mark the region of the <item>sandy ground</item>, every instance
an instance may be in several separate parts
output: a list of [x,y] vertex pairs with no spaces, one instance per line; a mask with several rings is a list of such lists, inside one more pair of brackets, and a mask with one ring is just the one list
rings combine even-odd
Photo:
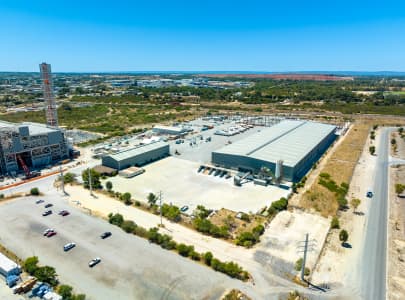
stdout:
[[[405,199],[397,196],[395,192],[395,183],[405,184],[405,165],[393,166],[390,170],[390,201],[389,210],[388,233],[388,299],[395,300],[405,299]],[[405,143],[402,139],[397,138],[397,151],[394,156],[404,159],[405,154]]]
[[234,186],[232,177],[228,179],[222,177],[200,173],[196,171],[201,164],[173,157],[169,157],[162,160],[155,162],[144,167],[145,173],[129,179],[118,176],[107,179],[112,182],[114,191],[126,192],[130,192],[133,198],[146,202],[147,195],[151,192],[156,194],[161,190],[163,194],[163,201],[181,207],[185,205],[189,206],[188,212],[192,212],[196,206],[201,204],[210,209],[217,209],[226,208],[235,211],[252,212],[256,212],[275,201],[287,196],[290,190],[280,188],[273,186],[266,187],[254,184],[250,182],[240,187]]
[[295,262],[303,255],[301,251],[304,244],[305,236],[308,232],[310,243],[310,252],[308,252],[306,266],[312,270],[320,253],[327,234],[330,221],[326,218],[320,216],[299,211],[292,212],[286,211],[282,211],[273,220],[261,238],[261,242],[258,246],[256,255],[259,254],[269,259],[273,269],[278,273],[287,273],[296,274],[293,270]]
[[[369,147],[371,143],[375,144],[378,152],[378,143],[368,140],[365,145],[361,156],[355,168],[351,182],[347,198],[350,206],[351,199],[356,198],[360,199],[361,203],[355,214],[352,207],[346,211],[339,211],[340,228],[347,230],[349,234],[349,238],[348,242],[352,248],[343,248],[338,236],[340,229],[336,229],[330,230],[325,246],[320,259],[316,267],[316,271],[312,277],[313,284],[323,285],[332,288],[336,288],[344,286],[347,290],[351,290],[354,293],[358,292],[359,283],[355,281],[358,270],[356,270],[356,263],[359,258],[364,240],[364,232],[369,204],[371,200],[365,196],[368,189],[372,185],[377,158],[369,153]],[[377,131],[376,141],[379,140],[379,132]]]

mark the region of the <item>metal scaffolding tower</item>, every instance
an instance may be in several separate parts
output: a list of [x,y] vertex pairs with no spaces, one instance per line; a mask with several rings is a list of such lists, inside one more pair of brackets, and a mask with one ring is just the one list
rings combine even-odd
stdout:
[[43,91],[46,108],[46,113],[47,125],[49,126],[58,127],[57,108],[53,92],[53,87],[51,71],[51,64],[41,63],[40,66],[41,75],[43,83]]

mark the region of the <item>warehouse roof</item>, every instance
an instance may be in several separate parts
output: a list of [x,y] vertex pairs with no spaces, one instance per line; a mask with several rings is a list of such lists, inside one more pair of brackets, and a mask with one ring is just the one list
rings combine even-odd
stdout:
[[305,121],[285,120],[269,128],[264,129],[259,132],[239,141],[215,151],[216,153],[245,156],[261,160],[275,162],[281,159],[284,165],[290,166],[294,166],[320,142],[329,134],[335,130],[335,126],[326,124]]
[[182,133],[187,131],[189,130],[183,127],[173,126],[169,126],[157,125],[153,127],[152,130],[169,131],[180,133]]
[[126,159],[131,158],[136,156],[150,151],[155,150],[168,145],[168,143],[159,141],[159,142],[152,143],[134,148],[133,148],[123,151],[107,156],[117,161],[121,161]]

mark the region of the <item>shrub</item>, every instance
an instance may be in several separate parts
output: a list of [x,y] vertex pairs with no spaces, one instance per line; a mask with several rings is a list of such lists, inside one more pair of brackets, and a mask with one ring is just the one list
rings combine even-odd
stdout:
[[35,187],[30,190],[30,194],[34,196],[38,196],[40,193],[39,189],[36,187]]
[[265,230],[264,226],[260,224],[260,225],[257,226],[253,228],[252,233],[253,231],[253,235],[254,234],[260,235],[259,236],[263,234]]
[[395,190],[396,194],[401,194],[405,189],[405,185],[397,183],[396,185],[395,183]]
[[343,243],[347,242],[349,236],[347,231],[345,230],[341,230],[339,234],[339,240]]
[[111,181],[107,181],[106,184],[106,189],[109,191],[111,191],[113,187],[113,185]]
[[129,233],[135,232],[134,231],[137,226],[132,220],[124,220],[121,225],[120,227],[126,232]]
[[38,265],[38,257],[34,256],[32,257],[28,257],[24,262],[23,267],[25,271],[31,275],[33,275],[38,268],[37,263]]
[[287,209],[288,204],[288,200],[285,198],[283,197],[279,199],[279,200],[272,203],[269,209],[269,213],[272,214],[274,214],[286,209]]
[[243,232],[237,237],[236,242],[236,244],[248,247],[254,244],[259,240],[258,236],[257,236],[251,232]]
[[179,254],[185,257],[187,257],[191,255],[194,250],[194,246],[188,246],[182,243],[180,244],[178,244],[176,248]]
[[250,216],[248,214],[244,213],[242,213],[241,218],[241,220],[248,222],[250,222]]
[[331,228],[334,229],[338,229],[340,228],[339,219],[335,216],[334,216],[331,221]]
[[302,268],[303,258],[299,258],[295,263],[294,269],[297,271],[300,271]]
[[200,261],[201,257],[201,256],[198,252],[194,251],[192,251],[190,255],[192,259],[196,261]]
[[0,199],[3,199],[4,198],[4,194],[0,194]]
[[122,215],[117,213],[118,214],[114,214],[110,213],[108,216],[109,222],[111,224],[116,225],[120,227],[121,227],[121,226],[124,221],[124,219]]
[[211,252],[206,252],[203,256],[203,257],[205,264],[210,266],[211,264],[211,262],[213,258],[213,256]]
[[60,285],[58,289],[58,294],[63,297],[61,298],[64,300],[68,300],[72,299],[73,292],[73,288],[71,286],[67,285]]
[[162,206],[162,215],[169,219],[169,220],[177,222],[181,220],[181,214],[180,209],[176,206],[172,205],[164,204]]
[[375,146],[370,146],[369,149],[370,154],[373,155],[375,154],[376,148]]
[[35,270],[34,275],[38,280],[39,281],[45,282],[50,284],[52,286],[56,286],[58,282],[56,277],[58,277],[54,268],[49,266],[43,266],[45,267],[40,267]]
[[139,201],[135,201],[135,206],[139,206],[137,207],[141,206],[141,202]]

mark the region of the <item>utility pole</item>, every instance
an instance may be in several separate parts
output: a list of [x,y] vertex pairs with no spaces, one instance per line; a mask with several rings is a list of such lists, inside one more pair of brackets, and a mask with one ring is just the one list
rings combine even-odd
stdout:
[[92,189],[91,173],[90,168],[88,168],[88,169],[88,177],[89,183],[90,195],[93,196]]
[[66,194],[64,186],[64,178],[62,166],[60,166],[60,172],[61,182],[61,186],[63,194]]
[[160,220],[161,224],[159,225],[163,226],[162,217],[162,193],[160,190],[159,192],[160,208]]
[[303,259],[301,269],[301,279],[304,283],[306,281],[304,275],[305,277],[305,270],[307,254],[308,250],[310,252],[314,251],[314,246],[316,245],[316,241],[315,239],[311,240],[309,240],[309,235],[308,232],[305,236],[305,240],[304,241],[300,241],[299,243],[303,243],[303,245],[299,245],[298,248],[299,249],[298,252],[302,252],[303,254]]

